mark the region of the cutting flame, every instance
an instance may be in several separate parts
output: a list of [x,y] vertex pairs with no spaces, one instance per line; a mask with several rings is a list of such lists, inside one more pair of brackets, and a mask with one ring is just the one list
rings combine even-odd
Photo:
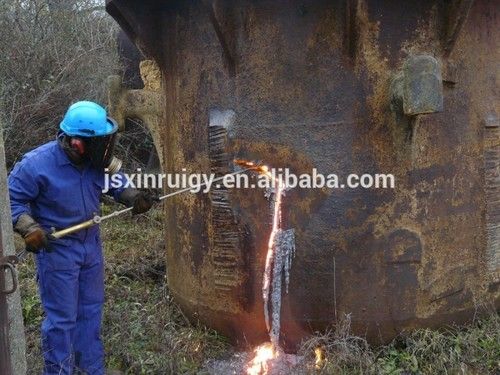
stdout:
[[277,357],[278,353],[272,343],[266,343],[261,345],[254,350],[255,355],[253,359],[249,364],[249,366],[247,369],[247,375],[267,375],[269,370],[269,361]]
[[258,173],[265,174],[271,177],[271,174],[269,173],[269,169],[267,166],[259,164],[249,161],[241,159],[234,159],[234,163],[243,168],[254,171]]

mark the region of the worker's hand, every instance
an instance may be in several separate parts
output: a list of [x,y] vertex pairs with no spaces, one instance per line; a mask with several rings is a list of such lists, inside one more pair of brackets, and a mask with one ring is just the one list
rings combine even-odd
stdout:
[[13,229],[20,234],[23,238],[26,246],[26,250],[30,252],[37,253],[43,248],[49,251],[49,246],[48,242],[49,236],[42,228],[30,215],[26,214],[19,215],[19,217]]
[[144,213],[151,209],[154,203],[160,201],[157,197],[150,193],[145,191],[141,191],[136,195],[134,201],[132,210],[132,214],[135,215]]
[[25,246],[26,244],[26,250],[33,253],[38,253],[42,249],[48,249],[48,239],[47,235],[44,230],[40,227],[34,228],[31,232],[24,236]]

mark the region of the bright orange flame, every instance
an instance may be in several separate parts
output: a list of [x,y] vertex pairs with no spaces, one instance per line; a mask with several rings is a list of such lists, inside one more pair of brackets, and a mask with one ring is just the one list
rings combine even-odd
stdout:
[[251,362],[250,361],[249,366],[247,369],[247,375],[264,375],[268,374],[269,366],[269,361],[277,357],[278,353],[272,343],[266,343],[261,345],[254,350],[255,356]]
[[263,174],[268,174],[269,169],[267,166],[263,165],[257,164],[253,162],[241,159],[234,159],[234,163],[238,165],[243,168],[255,171],[255,172]]
[[325,359],[325,355],[323,349],[320,347],[314,349],[316,359],[315,361],[315,365],[316,369],[320,369],[321,368],[323,364]]

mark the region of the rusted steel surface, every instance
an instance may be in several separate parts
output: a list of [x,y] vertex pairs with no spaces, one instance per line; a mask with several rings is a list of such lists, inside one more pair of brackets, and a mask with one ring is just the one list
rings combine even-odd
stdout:
[[[166,171],[232,172],[232,158],[263,160],[273,167],[288,167],[298,175],[317,168],[320,173],[392,173],[397,177],[395,190],[291,190],[284,199],[283,228],[295,230],[296,254],[291,272],[289,293],[282,296],[282,338],[291,350],[309,332],[332,325],[343,314],[351,313],[354,332],[377,342],[386,341],[403,330],[421,326],[434,327],[471,318],[478,304],[499,306],[499,129],[491,124],[498,120],[498,51],[499,29],[498,8],[494,0],[385,2],[380,0],[310,1],[145,1],[109,0],[107,9],[148,56],[156,60],[162,71],[163,113],[158,142],[162,145]],[[261,190],[229,191],[219,189],[207,195],[185,195],[169,202],[165,211],[168,279],[172,293],[187,315],[221,331],[239,343],[265,341],[267,337],[263,314],[262,275],[270,228],[269,203]],[[408,85],[401,98],[393,91],[396,77],[406,74]],[[234,114],[228,125],[209,120],[214,111]],[[412,105],[404,109],[404,98]]]

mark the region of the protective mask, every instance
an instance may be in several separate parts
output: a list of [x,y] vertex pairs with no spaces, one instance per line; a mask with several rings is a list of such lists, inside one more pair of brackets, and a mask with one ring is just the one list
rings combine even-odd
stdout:
[[88,160],[94,168],[105,170],[110,174],[115,174],[121,169],[122,161],[113,155],[116,136],[116,131],[115,133],[103,136],[89,137],[71,137],[66,135],[62,132],[60,132],[57,137],[58,141],[68,155],[72,162],[79,165]]
[[118,172],[122,165],[122,161],[114,156],[113,154],[116,138],[116,132],[111,134],[107,135],[84,138],[85,144],[85,156],[89,159],[92,166],[98,169],[107,169],[108,174],[114,174]]

